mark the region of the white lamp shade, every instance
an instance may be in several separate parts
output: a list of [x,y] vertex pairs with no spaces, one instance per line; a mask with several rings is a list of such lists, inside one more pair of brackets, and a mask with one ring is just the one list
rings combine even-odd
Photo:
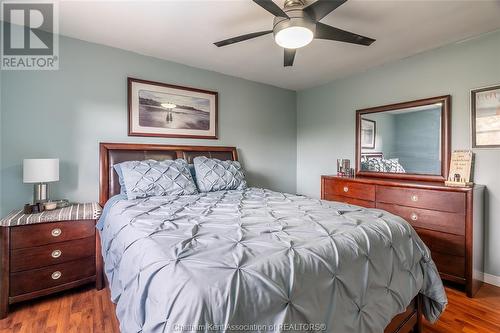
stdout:
[[24,159],[23,164],[23,183],[39,183],[59,181],[59,159]]

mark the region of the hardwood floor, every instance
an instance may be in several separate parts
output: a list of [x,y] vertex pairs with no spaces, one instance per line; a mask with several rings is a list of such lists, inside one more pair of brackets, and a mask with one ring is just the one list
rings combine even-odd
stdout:
[[474,332],[489,333],[500,333],[500,288],[488,284],[484,284],[474,298],[467,298],[463,292],[448,288],[446,290],[449,302],[447,308],[439,320],[435,325],[425,324],[424,332],[435,333],[444,333],[463,332],[470,333]]
[[[0,321],[0,333],[14,332],[19,333],[70,333],[74,332],[83,333],[119,333],[118,323],[114,314],[114,307],[110,300],[108,288],[98,291],[92,288],[88,287],[82,289],[40,299],[32,303],[26,303],[13,306],[9,317]],[[435,325],[425,324],[424,333],[455,333],[459,332],[470,333],[500,333],[500,288],[485,284],[480,290],[475,298],[471,299],[466,297],[464,293],[450,288],[446,288],[449,300],[449,304],[445,312]]]
[[11,312],[7,318],[0,321],[0,333],[14,332],[21,333],[119,333],[118,323],[114,311],[114,306],[110,299],[109,290],[108,288],[98,291],[91,287],[84,288],[66,292],[51,296],[46,297],[30,302],[16,304],[11,307]]

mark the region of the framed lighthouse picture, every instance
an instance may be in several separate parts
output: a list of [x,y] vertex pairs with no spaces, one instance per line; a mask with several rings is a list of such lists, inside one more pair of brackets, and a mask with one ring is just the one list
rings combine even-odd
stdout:
[[137,136],[174,137],[206,139],[217,139],[218,103],[218,93],[216,92],[155,82],[132,78],[128,78],[128,136]]

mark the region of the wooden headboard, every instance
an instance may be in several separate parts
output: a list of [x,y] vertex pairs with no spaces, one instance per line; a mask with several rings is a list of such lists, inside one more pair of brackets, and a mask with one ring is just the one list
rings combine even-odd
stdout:
[[100,155],[99,159],[100,169],[100,182],[99,203],[103,206],[111,196],[118,194],[120,191],[120,186],[118,181],[118,177],[113,167],[114,165],[125,161],[153,159],[154,160],[170,160],[180,158],[186,159],[190,164],[195,156],[205,156],[211,158],[217,158],[223,160],[238,160],[236,147],[198,146],[168,145],[146,144],[122,143],[100,143]]

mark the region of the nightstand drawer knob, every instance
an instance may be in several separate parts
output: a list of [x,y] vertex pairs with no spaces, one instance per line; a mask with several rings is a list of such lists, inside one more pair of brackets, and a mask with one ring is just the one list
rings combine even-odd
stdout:
[[417,221],[418,219],[418,215],[416,213],[412,213],[410,217],[412,219],[410,220]]
[[416,195],[412,195],[411,198],[411,199],[413,202],[417,202],[419,199],[420,198]]
[[59,279],[62,275],[63,274],[59,271],[56,271],[52,273],[51,277],[54,281],[55,280]]
[[346,186],[344,186],[343,190],[344,192],[348,192],[349,190],[350,189]]
[[51,254],[52,258],[58,258],[62,255],[62,251],[60,250],[53,250]]
[[54,237],[57,237],[61,235],[62,234],[62,230],[59,228],[55,228],[51,231],[51,235]]

